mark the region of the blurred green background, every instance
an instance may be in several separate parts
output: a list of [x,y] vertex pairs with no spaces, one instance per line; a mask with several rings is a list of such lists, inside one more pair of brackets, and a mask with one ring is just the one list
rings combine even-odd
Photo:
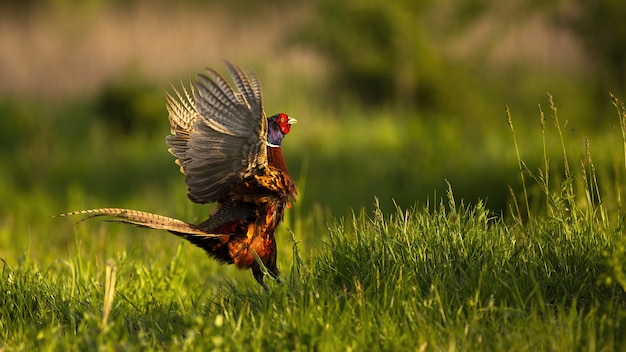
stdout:
[[[296,213],[303,218],[314,217],[321,227],[328,216],[343,216],[363,207],[372,208],[377,196],[383,210],[439,201],[450,181],[456,197],[471,203],[483,198],[495,213],[506,213],[511,194],[521,190],[516,155],[503,107],[510,106],[523,159],[533,170],[544,162],[539,117],[541,109],[549,120],[552,114],[546,103],[545,92],[553,94],[565,132],[573,164],[584,154],[584,137],[589,137],[601,182],[615,182],[623,159],[618,119],[613,112],[609,92],[623,98],[625,86],[626,1],[616,0],[489,1],[485,0],[441,1],[306,0],[261,2],[237,0],[227,5],[217,1],[0,0],[0,258],[15,256],[10,248],[53,248],[61,233],[72,234],[71,224],[62,225],[50,216],[72,210],[108,206],[131,207],[200,222],[209,210],[189,203],[185,196],[185,184],[163,140],[169,132],[164,94],[208,66],[223,71],[223,58],[254,70],[261,80],[267,114],[283,111],[299,120],[284,143],[286,158],[300,192]],[[556,166],[561,156],[558,137],[551,131],[546,137]]]

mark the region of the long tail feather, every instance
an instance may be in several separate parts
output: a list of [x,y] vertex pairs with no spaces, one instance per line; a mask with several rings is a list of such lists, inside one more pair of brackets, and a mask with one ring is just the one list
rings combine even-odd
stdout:
[[180,220],[146,212],[128,209],[116,208],[100,208],[71,212],[57,215],[63,217],[77,215],[88,215],[79,222],[92,218],[105,216],[112,217],[111,221],[130,224],[153,229],[158,229],[170,231],[182,235],[190,235],[208,237],[214,237],[223,236],[223,234],[213,234],[207,233],[201,230],[194,225]]

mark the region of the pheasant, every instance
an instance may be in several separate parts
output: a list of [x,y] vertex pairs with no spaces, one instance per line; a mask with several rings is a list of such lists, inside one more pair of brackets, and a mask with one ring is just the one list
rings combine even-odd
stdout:
[[284,160],[281,147],[282,141],[297,121],[282,112],[267,118],[263,109],[260,85],[253,72],[244,73],[238,66],[225,62],[237,90],[215,71],[207,68],[206,74],[198,74],[195,82],[189,87],[166,95],[171,132],[166,138],[170,153],[177,158],[176,162],[185,176],[189,200],[198,203],[217,203],[208,219],[199,224],[191,224],[180,220],[136,210],[116,208],[105,208],[76,211],[60,215],[88,215],[85,219],[102,216],[111,217],[113,221],[136,225],[147,228],[166,230],[205,250],[212,257],[222,263],[233,264],[242,269],[250,268],[255,279],[264,289],[268,290],[260,260],[273,278],[278,279],[279,271],[276,264],[276,247],[274,231],[282,220],[286,208],[290,208],[297,192]]

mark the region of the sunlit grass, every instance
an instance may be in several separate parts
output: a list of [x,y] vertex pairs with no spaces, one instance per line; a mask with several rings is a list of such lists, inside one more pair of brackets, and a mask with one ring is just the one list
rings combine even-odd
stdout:
[[[283,285],[270,281],[270,293],[263,291],[247,272],[216,264],[199,249],[166,233],[92,221],[75,225],[64,218],[51,218],[55,213],[88,206],[117,205],[153,211],[186,219],[203,219],[208,209],[190,204],[183,196],[185,189],[176,169],[170,185],[146,184],[127,192],[123,197],[92,195],[89,188],[72,185],[62,200],[50,198],[37,181],[29,192],[1,191],[14,202],[4,209],[0,238],[3,258],[0,288],[4,298],[0,306],[0,346],[11,350],[54,349],[281,350],[396,350],[429,349],[530,350],[619,349],[625,341],[626,305],[625,245],[623,239],[623,206],[624,149],[612,149],[608,156],[595,154],[604,144],[591,136],[586,140],[569,142],[552,99],[538,112],[537,133],[533,137],[517,131],[515,113],[509,113],[510,126],[517,140],[511,143],[503,116],[503,147],[514,181],[525,174],[526,195],[519,184],[511,184],[515,196],[510,213],[494,211],[484,201],[466,202],[457,195],[454,182],[449,182],[436,197],[417,198],[412,206],[396,205],[384,210],[377,201],[370,209],[356,209],[344,218],[332,217],[318,206],[306,205],[309,197],[323,199],[323,193],[310,186],[320,174],[312,157],[296,178],[303,191],[277,234]],[[357,126],[345,133],[358,148],[376,153],[377,148],[367,143],[366,135],[377,129],[384,132],[370,139],[376,146],[398,154],[413,140],[403,135],[409,127],[411,136],[429,134],[410,124],[403,129],[375,119],[369,126]],[[299,153],[307,149],[308,137],[297,140],[296,128],[286,143]],[[119,151],[136,148],[127,164],[144,154],[132,141],[117,140]],[[624,127],[624,107],[615,99],[616,125]],[[440,138],[450,144],[461,133],[447,130]],[[476,151],[452,147],[459,160]],[[164,147],[148,138],[145,149]],[[341,149],[344,142],[339,137],[333,142]],[[342,127],[329,131],[344,136]],[[100,165],[91,159],[83,167]],[[612,131],[621,138],[622,128]],[[429,137],[439,135],[435,127]],[[371,169],[367,176],[377,178]]]

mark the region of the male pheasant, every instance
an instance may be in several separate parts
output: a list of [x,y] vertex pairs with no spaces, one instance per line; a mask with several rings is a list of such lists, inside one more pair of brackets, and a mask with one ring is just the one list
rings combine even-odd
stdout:
[[240,268],[251,268],[255,280],[267,290],[262,268],[257,260],[257,256],[275,279],[279,273],[276,263],[275,229],[282,220],[285,208],[289,208],[297,192],[284,160],[281,147],[282,140],[296,120],[282,113],[267,118],[263,109],[260,85],[253,71],[246,74],[238,67],[227,62],[226,66],[237,90],[232,88],[215,70],[207,69],[205,74],[199,74],[189,90],[183,87],[182,92],[175,91],[175,97],[167,94],[167,105],[172,133],[165,138],[170,152],[174,155],[187,184],[189,200],[198,203],[217,203],[213,214],[205,221],[199,224],[191,224],[180,220],[140,211],[116,208],[91,209],[62,214],[62,216],[83,214],[89,217],[110,216],[115,221],[156,229],[166,230],[200,247],[219,262],[233,264]]

